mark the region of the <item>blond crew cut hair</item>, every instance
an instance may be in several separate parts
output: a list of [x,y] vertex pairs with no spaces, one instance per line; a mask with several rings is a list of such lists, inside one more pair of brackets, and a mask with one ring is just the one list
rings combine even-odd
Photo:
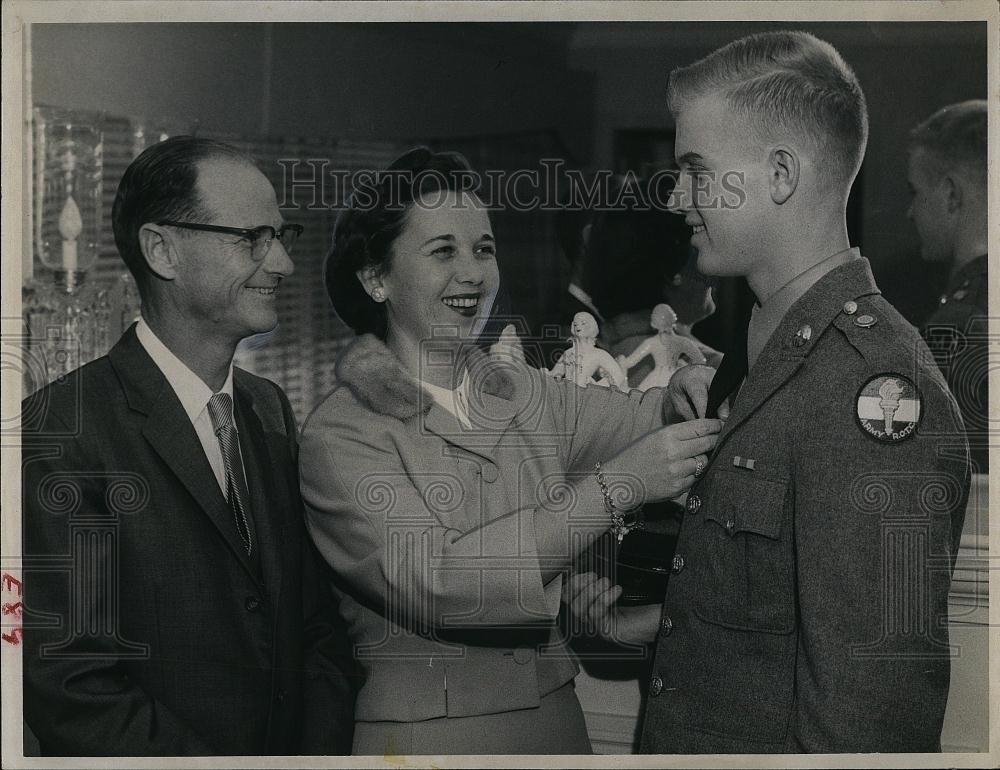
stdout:
[[833,46],[809,33],[798,31],[777,31],[751,35],[732,42],[690,65],[672,70],[669,78],[668,105],[675,117],[691,100],[714,93],[722,94],[732,111],[745,119],[753,138],[759,141],[769,141],[793,133],[796,137],[807,140],[816,153],[817,164],[828,170],[832,187],[848,191],[861,165],[868,137],[868,117],[866,101],[856,75]]

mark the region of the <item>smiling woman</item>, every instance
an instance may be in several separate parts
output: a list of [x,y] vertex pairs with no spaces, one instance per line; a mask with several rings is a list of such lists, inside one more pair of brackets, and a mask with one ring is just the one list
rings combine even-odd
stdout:
[[356,706],[355,754],[438,754],[589,753],[591,748],[573,681],[578,668],[557,626],[564,573],[581,550],[616,525],[640,502],[672,498],[690,485],[721,424],[712,419],[662,427],[677,417],[664,390],[632,393],[555,381],[511,357],[487,356],[475,344],[500,283],[490,215],[468,182],[470,168],[460,156],[420,148],[399,158],[371,189],[359,190],[338,221],[324,276],[336,310],[361,336],[337,360],[338,386],[306,421],[300,451],[300,477],[309,531],[337,578],[341,609],[366,676]]
[[[420,333],[430,332],[427,322],[433,323],[437,315],[417,320],[406,294],[422,295],[408,283],[413,280],[434,281],[429,272],[454,284],[439,287],[438,304],[465,304],[476,312],[440,316],[444,323],[455,323],[458,316],[488,316],[493,296],[482,291],[488,278],[494,294],[498,280],[489,214],[471,189],[469,163],[458,153],[434,153],[422,146],[404,154],[376,179],[375,185],[358,190],[336,222],[333,247],[324,267],[327,290],[337,314],[358,334],[370,333],[386,341],[390,312],[398,319],[397,329],[417,323]],[[472,290],[464,273],[457,273],[453,282],[450,276],[454,258],[463,249],[476,251],[476,257],[491,266],[474,271]],[[398,252],[422,256],[419,260],[396,258]],[[456,297],[473,303],[457,303]],[[468,242],[458,244],[459,237]]]
[[[499,283],[494,240],[487,210],[472,193],[448,190],[437,206],[429,193],[418,197],[409,209],[406,226],[393,245],[392,251],[396,258],[389,269],[372,264],[359,271],[358,277],[366,291],[386,305],[388,346],[405,363],[411,364],[411,371],[419,371],[419,351],[422,340],[449,331],[458,339],[468,339],[474,330],[476,319],[488,317]],[[451,387],[447,371],[426,368],[422,375],[438,386]]]

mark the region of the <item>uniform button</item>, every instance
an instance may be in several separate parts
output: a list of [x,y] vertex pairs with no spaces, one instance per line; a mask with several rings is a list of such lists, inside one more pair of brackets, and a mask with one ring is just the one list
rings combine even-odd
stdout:
[[258,598],[254,596],[248,596],[245,601],[245,607],[247,611],[252,612],[256,612],[260,606],[260,602]]
[[661,621],[661,633],[665,636],[669,636],[672,631],[674,626],[672,620],[668,616],[664,616]]
[[525,665],[529,663],[533,660],[534,656],[533,650],[528,647],[516,647],[513,652],[513,657],[516,663],[520,665]]
[[852,301],[848,301],[844,304],[843,311],[848,315],[852,315],[857,312],[858,306],[856,302]]
[[877,319],[873,316],[869,314],[863,314],[855,318],[855,325],[862,328],[869,328],[873,326],[877,323]]
[[690,514],[694,514],[698,512],[701,506],[702,502],[699,496],[693,494],[688,497],[687,505],[687,509]]
[[673,574],[678,574],[683,570],[685,565],[685,561],[683,556],[678,554],[673,557],[671,566]]
[[650,697],[656,697],[662,692],[663,688],[663,680],[658,676],[654,676],[651,681],[650,688]]
[[493,483],[497,481],[499,474],[497,467],[492,464],[486,464],[482,466],[482,478],[488,483]]

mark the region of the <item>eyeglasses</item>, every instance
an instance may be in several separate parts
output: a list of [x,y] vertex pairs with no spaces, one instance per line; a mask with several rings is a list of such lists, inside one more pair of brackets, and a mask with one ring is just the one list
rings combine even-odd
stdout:
[[255,261],[261,261],[266,257],[275,238],[281,243],[287,254],[291,254],[296,240],[302,233],[304,229],[303,225],[286,223],[277,230],[271,226],[265,225],[254,228],[239,228],[216,225],[184,222],[169,220],[162,220],[155,224],[162,226],[168,226],[200,231],[222,233],[237,236],[248,241],[251,247],[251,258]]

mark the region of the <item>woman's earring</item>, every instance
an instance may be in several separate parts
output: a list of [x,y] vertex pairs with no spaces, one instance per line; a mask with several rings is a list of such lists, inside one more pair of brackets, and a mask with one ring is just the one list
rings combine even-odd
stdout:
[[384,292],[382,288],[377,287],[372,290],[372,297],[375,301],[380,303],[385,301],[385,296]]

